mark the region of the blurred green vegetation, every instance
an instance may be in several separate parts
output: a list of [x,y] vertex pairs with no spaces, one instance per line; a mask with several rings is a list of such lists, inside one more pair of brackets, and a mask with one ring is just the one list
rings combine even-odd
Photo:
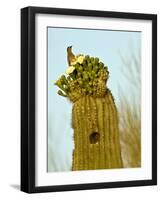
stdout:
[[122,153],[123,163],[125,168],[136,167],[141,167],[141,79],[140,81],[141,73],[141,65],[140,50],[138,49],[137,53],[138,54],[134,53],[132,46],[130,49],[131,53],[131,57],[127,58],[120,54],[122,61],[122,71],[123,75],[127,82],[129,89],[128,91],[123,90],[123,89],[120,84],[119,92],[120,96],[120,101],[118,106],[119,118],[120,137],[121,143]]

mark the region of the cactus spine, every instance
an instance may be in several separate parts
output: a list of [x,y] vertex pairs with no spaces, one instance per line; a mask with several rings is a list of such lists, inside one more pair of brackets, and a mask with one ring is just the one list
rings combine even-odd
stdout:
[[114,100],[110,90],[107,88],[106,83],[108,79],[109,72],[102,62],[99,62],[99,59],[87,56],[85,57],[81,55],[76,59],[73,65],[68,71],[70,72],[68,77],[63,76],[55,83],[61,90],[57,91],[59,95],[66,97],[73,103],[72,116],[72,126],[74,130],[74,141],[75,147],[73,153],[73,157],[72,170],[85,170],[102,169],[123,168],[120,145],[118,124],[118,120],[117,111]]

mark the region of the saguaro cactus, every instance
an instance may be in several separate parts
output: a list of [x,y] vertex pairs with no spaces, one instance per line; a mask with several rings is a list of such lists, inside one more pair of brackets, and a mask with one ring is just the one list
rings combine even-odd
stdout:
[[[55,83],[61,90],[58,91],[58,94],[68,98],[73,103],[72,116],[72,126],[74,130],[74,141],[75,147],[73,153],[73,157],[72,170],[86,170],[99,169],[122,168],[122,164],[120,144],[119,136],[118,121],[117,111],[112,94],[106,85],[109,75],[108,68],[101,62],[99,62],[99,59],[88,56],[78,55],[70,62],[71,66],[69,66],[67,70],[68,76],[62,75]],[[69,55],[68,58],[69,61]]]

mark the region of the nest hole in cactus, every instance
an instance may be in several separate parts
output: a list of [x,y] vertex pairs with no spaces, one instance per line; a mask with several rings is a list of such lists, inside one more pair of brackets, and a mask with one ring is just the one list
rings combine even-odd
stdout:
[[97,132],[92,132],[89,136],[90,144],[97,144],[99,142],[100,138],[100,134]]

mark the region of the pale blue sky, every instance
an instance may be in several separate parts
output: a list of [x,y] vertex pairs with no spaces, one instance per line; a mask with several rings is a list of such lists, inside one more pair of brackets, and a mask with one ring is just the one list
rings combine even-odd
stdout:
[[[130,57],[129,45],[131,41],[133,44],[133,49],[134,53],[140,49],[141,41],[141,32],[114,31],[106,30],[95,30],[64,28],[59,28],[49,27],[48,30],[48,135],[49,147],[57,143],[63,143],[57,149],[53,149],[54,153],[49,152],[49,156],[50,158],[50,153],[55,155],[56,152],[63,155],[64,151],[69,152],[68,159],[71,158],[72,146],[73,145],[71,139],[72,134],[71,123],[71,112],[72,106],[67,99],[62,97],[57,94],[58,88],[52,84],[56,80],[66,71],[67,66],[66,51],[67,47],[72,45],[74,54],[80,54],[89,55],[94,57],[98,57],[107,66],[110,73],[110,77],[107,85],[111,90],[117,103],[119,97],[118,90],[118,86],[122,85],[123,88],[128,90],[128,86],[121,73],[122,62],[120,57],[120,53],[126,57]],[[59,170],[55,167],[53,168],[52,161],[48,161],[48,167],[49,171],[56,171]],[[64,165],[63,170],[70,170]],[[65,137],[67,133],[69,137]]]

